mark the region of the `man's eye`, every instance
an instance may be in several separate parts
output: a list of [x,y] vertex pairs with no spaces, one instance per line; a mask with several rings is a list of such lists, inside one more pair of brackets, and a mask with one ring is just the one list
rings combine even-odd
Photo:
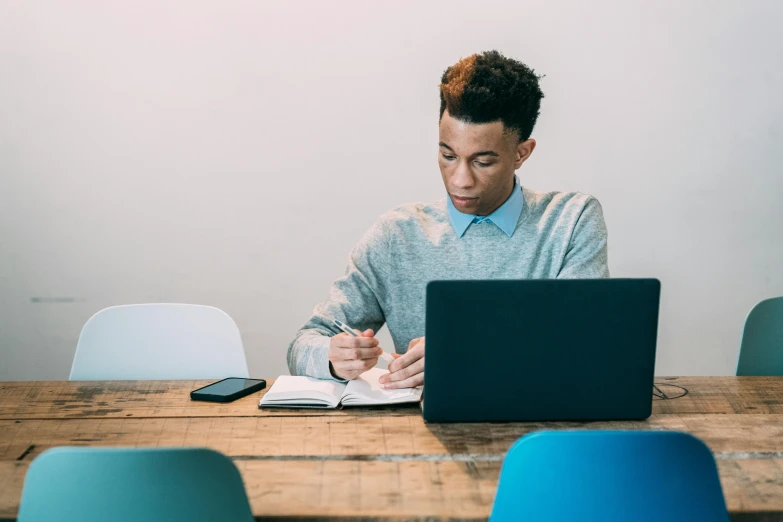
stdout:
[[492,165],[492,163],[486,163],[478,161],[475,161],[476,165],[480,167],[487,167]]
[[445,155],[447,154],[442,154],[443,158],[447,160],[451,160],[455,159],[455,156]]

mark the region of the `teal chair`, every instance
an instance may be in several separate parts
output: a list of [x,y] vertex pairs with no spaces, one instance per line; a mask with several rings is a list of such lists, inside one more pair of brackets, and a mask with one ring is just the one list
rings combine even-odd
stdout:
[[490,521],[561,522],[729,522],[728,516],[714,459],[709,449],[695,437],[677,432],[624,431],[543,431],[525,436],[513,445],[504,460]]
[[736,376],[783,376],[783,296],[760,301],[751,311],[746,319],[742,336],[736,372]]
[[32,461],[25,480],[17,522],[180,522],[252,522],[253,518],[240,474],[230,459],[215,451],[197,448],[160,449],[94,448],[67,448],[50,449]]

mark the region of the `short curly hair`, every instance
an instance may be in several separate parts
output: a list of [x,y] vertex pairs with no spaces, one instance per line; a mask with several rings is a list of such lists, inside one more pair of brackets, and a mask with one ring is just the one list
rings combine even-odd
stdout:
[[544,77],[536,75],[534,71],[521,62],[503,56],[500,52],[492,50],[464,58],[447,69],[443,74],[440,86],[440,118],[447,108],[450,115],[460,120],[472,123],[485,123],[501,121],[506,129],[515,131],[522,142],[530,137],[540,111],[540,102],[544,96],[539,86],[539,80]]

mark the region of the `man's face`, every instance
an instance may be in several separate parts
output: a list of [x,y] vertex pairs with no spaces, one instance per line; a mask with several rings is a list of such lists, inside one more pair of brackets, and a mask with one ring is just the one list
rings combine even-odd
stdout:
[[447,109],[443,114],[439,127],[439,146],[438,161],[445,187],[456,209],[463,213],[486,216],[490,214],[508,198],[514,185],[514,173],[532,152],[535,146],[535,141],[531,139],[521,143],[515,132],[506,132],[503,123],[499,121],[482,124],[468,123],[451,117]]

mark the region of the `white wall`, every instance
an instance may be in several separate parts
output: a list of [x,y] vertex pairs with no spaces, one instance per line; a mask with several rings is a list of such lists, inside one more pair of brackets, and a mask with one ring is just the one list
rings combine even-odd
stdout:
[[285,352],[290,338],[344,267],[348,251],[377,215],[402,202],[436,199],[443,194],[436,162],[438,82],[444,68],[472,52],[496,48],[547,75],[542,84],[546,97],[535,136],[540,146],[520,172],[522,182],[536,189],[580,190],[596,195],[603,204],[610,233],[610,263],[613,276],[655,276],[663,281],[658,374],[732,374],[745,313],[761,298],[783,294],[783,145],[781,1],[710,1],[432,2],[144,0],[140,1],[0,2],[0,380],[66,379],[80,327],[97,310],[113,304],[158,301],[206,303],[225,309],[240,324],[253,376],[272,376],[286,371]]

